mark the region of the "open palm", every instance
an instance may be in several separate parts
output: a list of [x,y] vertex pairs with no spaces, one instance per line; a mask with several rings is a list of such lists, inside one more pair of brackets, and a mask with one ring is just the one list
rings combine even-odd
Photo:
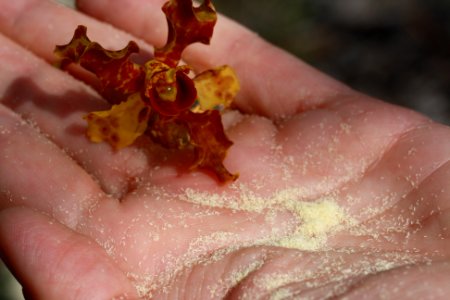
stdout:
[[[199,70],[227,63],[236,68],[243,89],[236,102],[239,110],[223,116],[228,135],[234,143],[225,162],[228,169],[241,175],[235,183],[222,186],[203,173],[180,174],[183,158],[154,145],[144,137],[131,147],[115,152],[106,144],[92,144],[85,137],[82,115],[106,107],[106,102],[84,83],[50,66],[54,45],[67,43],[78,24],[87,25],[90,38],[111,49],[120,49],[130,40],[140,40],[144,52],[164,43],[166,26],[160,0],[78,1],[80,9],[95,19],[44,0],[0,0],[1,107],[0,113],[0,243],[2,256],[24,287],[26,294],[37,299],[132,299],[136,298],[199,299],[220,298],[241,299],[330,298],[338,296],[353,298],[446,298],[450,276],[450,217],[448,210],[450,203],[450,130],[414,112],[390,105],[355,92],[263,41],[252,33],[225,18],[220,18],[211,47],[196,45],[187,50],[184,59]],[[89,81],[89,75],[77,75]]]

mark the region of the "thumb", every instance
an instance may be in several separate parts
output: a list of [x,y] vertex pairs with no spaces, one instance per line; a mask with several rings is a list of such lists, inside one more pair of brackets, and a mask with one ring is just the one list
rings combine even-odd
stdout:
[[60,224],[50,218],[39,213],[25,208],[11,208],[0,212],[0,253],[10,269],[23,286],[27,295],[34,299],[137,299],[136,291],[125,275],[117,268],[104,251],[98,244]]

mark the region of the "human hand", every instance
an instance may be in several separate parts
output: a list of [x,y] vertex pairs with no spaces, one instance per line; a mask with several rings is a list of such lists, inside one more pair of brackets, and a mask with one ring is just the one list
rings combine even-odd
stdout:
[[[228,297],[232,298],[334,297],[445,298],[450,275],[448,223],[450,130],[418,114],[359,94],[334,81],[225,18],[220,17],[211,46],[192,46],[183,58],[199,70],[228,63],[237,71],[243,88],[236,102],[240,111],[224,115],[228,135],[234,143],[225,162],[230,171],[240,173],[240,178],[234,183],[222,187],[203,173],[180,174],[176,171],[184,159],[159,148],[143,137],[134,146],[115,152],[106,144],[93,144],[84,137],[85,125],[81,117],[88,112],[105,107],[105,103],[92,89],[40,59],[53,62],[53,45],[67,43],[78,24],[87,25],[90,38],[112,49],[120,49],[130,40],[140,38],[143,51],[151,51],[150,44],[164,44],[166,23],[160,9],[164,1],[79,0],[80,9],[104,23],[47,1],[31,0],[10,1],[2,0],[0,4],[1,54],[3,63],[0,69],[2,104],[0,108],[0,247],[2,255],[29,295],[39,299],[98,299],[147,297],[201,299]],[[130,33],[117,30],[107,23]]]

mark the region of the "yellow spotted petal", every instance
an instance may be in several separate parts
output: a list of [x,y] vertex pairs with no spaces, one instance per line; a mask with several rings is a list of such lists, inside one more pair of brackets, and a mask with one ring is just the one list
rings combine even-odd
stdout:
[[195,86],[197,90],[197,96],[198,104],[191,110],[195,112],[202,112],[213,109],[221,109],[229,107],[234,99],[240,88],[239,82],[237,78],[236,74],[232,68],[228,66],[222,66],[215,69],[205,71],[196,76],[194,79]]
[[111,109],[107,111],[90,112],[85,118],[88,122],[87,137],[93,142],[100,142],[104,141],[109,143],[113,148],[118,149],[125,147],[133,143],[135,139],[144,133],[147,127],[150,110],[145,104],[138,93],[128,96],[127,100],[117,105],[113,105]]

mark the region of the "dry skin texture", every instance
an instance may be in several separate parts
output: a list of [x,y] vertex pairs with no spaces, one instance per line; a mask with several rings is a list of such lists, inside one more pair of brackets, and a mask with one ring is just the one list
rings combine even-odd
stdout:
[[[208,264],[218,261],[228,254],[245,247],[258,246],[269,246],[282,247],[305,251],[322,251],[327,249],[326,243],[328,235],[351,224],[351,219],[338,204],[334,201],[332,197],[328,197],[311,202],[299,200],[300,189],[290,189],[278,192],[268,198],[257,196],[249,191],[241,185],[236,185],[236,189],[241,190],[237,197],[229,197],[222,195],[196,191],[192,189],[185,189],[185,195],[180,196],[180,200],[208,207],[260,213],[265,215],[268,223],[273,222],[272,217],[278,212],[289,212],[292,217],[284,225],[293,228],[290,233],[282,234],[277,230],[258,240],[251,241],[244,245],[238,242],[238,237],[234,234],[227,232],[217,232],[211,235],[202,237],[192,242],[188,252],[182,257],[171,261],[173,272],[161,275],[157,278],[147,278],[143,281],[142,277],[138,276],[134,278],[139,282],[137,289],[141,295],[151,295],[151,291],[170,284],[175,275],[184,269],[197,264]],[[209,288],[213,299],[224,286],[233,286],[247,277],[250,273],[263,265],[263,260],[255,260],[249,265],[238,271],[232,273],[223,282],[219,282]],[[259,282],[262,286],[266,285],[268,289],[272,289],[271,284],[276,284],[286,281],[292,282],[299,279],[295,274],[285,274],[280,278],[266,278],[267,283]],[[227,246],[216,251],[213,255],[204,257],[203,250],[217,244],[237,245],[233,247]]]
[[[358,231],[358,235],[368,235],[372,233],[361,226],[339,206],[333,195],[311,201],[302,201],[303,189],[295,188],[280,191],[268,197],[257,196],[241,184],[234,184],[234,189],[239,191],[235,197],[198,191],[190,188],[185,190],[185,194],[180,196],[179,200],[201,205],[205,208],[224,208],[231,211],[243,211],[254,212],[265,216],[266,222],[274,226],[281,225],[273,223],[276,213],[287,212],[292,217],[280,226],[291,227],[291,231],[283,233],[276,229],[259,239],[244,243],[240,242],[236,234],[219,231],[207,236],[203,236],[190,243],[190,247],[186,254],[179,258],[169,257],[170,271],[155,277],[146,277],[129,274],[137,283],[137,288],[141,296],[151,297],[152,293],[164,287],[169,287],[175,278],[185,270],[196,265],[208,266],[222,259],[227,255],[241,249],[254,246],[265,246],[286,248],[296,252],[295,256],[300,259],[304,255],[317,255],[316,261],[317,267],[313,270],[307,272],[302,264],[292,265],[289,269],[256,277],[252,283],[262,291],[274,291],[270,299],[286,299],[292,296],[290,289],[279,288],[292,283],[305,282],[308,289],[319,288],[328,283],[333,287],[329,289],[330,296],[341,293],[353,283],[352,278],[358,278],[421,261],[423,257],[416,253],[402,253],[395,251],[380,252],[373,250],[361,255],[348,248],[336,252],[327,244],[327,240],[342,230],[351,228]],[[226,294],[225,287],[235,286],[247,278],[252,273],[265,265],[265,256],[255,259],[240,269],[230,273],[227,277],[207,287],[213,300]],[[240,299],[254,299],[258,295],[254,290],[240,294]],[[215,248],[211,245],[237,245],[220,247],[211,254],[205,255],[205,249]]]

